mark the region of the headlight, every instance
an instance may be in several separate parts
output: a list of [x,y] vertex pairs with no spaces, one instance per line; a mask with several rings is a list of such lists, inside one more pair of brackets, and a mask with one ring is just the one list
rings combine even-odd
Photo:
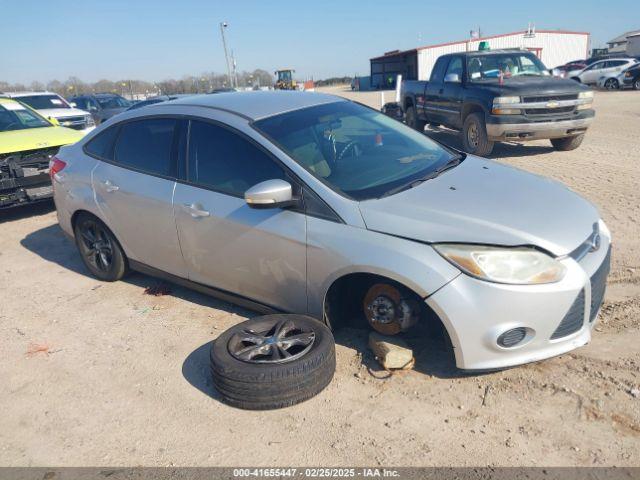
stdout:
[[86,125],[88,127],[96,126],[95,125],[95,121],[94,121],[92,116],[90,115],[89,115],[85,117]]
[[559,281],[565,276],[566,267],[548,255],[532,248],[524,247],[513,247],[515,248],[459,244],[438,244],[433,246],[440,255],[469,275],[488,281],[500,283],[526,285],[551,283]]
[[591,90],[587,91],[585,91],[579,92],[578,98],[583,99],[592,99],[594,96],[594,92]]
[[519,103],[520,101],[520,97],[516,96],[506,96],[502,97],[495,97],[493,101],[494,105],[499,104],[501,105],[506,104],[510,104]]

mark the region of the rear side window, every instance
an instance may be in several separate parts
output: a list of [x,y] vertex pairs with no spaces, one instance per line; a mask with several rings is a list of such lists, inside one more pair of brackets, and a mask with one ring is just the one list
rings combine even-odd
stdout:
[[113,126],[100,133],[90,141],[89,141],[85,147],[85,152],[92,156],[102,159],[109,160],[113,160],[113,144],[117,136],[119,126]]
[[176,120],[172,119],[157,118],[130,122],[122,124],[114,150],[114,161],[123,166],[162,176],[175,176],[175,164],[172,153],[173,149]]
[[243,196],[245,191],[256,184],[266,180],[275,179],[285,179],[285,172],[276,162],[260,149],[250,142],[232,131],[216,125],[192,120],[190,130],[188,162],[189,170],[189,180],[194,183],[236,196]]

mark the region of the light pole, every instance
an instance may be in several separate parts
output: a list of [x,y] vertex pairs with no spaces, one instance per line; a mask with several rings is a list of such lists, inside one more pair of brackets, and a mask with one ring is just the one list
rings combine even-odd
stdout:
[[221,22],[219,25],[222,38],[223,45],[228,74],[229,83],[233,88],[234,84],[231,73],[231,69],[229,61],[229,57],[227,49],[226,39],[225,36],[224,29],[228,27],[228,22]]

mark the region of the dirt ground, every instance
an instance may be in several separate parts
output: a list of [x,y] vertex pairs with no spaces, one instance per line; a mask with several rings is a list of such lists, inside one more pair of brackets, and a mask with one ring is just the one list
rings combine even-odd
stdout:
[[[497,146],[493,156],[496,160],[560,180],[598,205],[614,236],[613,265],[604,307],[591,344],[561,357],[496,373],[470,377],[454,370],[439,340],[412,339],[417,359],[416,370],[384,378],[366,347],[366,333],[346,330],[337,335],[337,372],[329,387],[311,401],[283,410],[256,413],[233,409],[221,403],[209,380],[207,349],[218,333],[253,313],[176,286],[171,295],[155,297],[142,293],[158,281],[138,273],[118,283],[102,283],[89,276],[72,244],[64,238],[50,204],[0,214],[0,466],[100,466],[224,466],[391,465],[395,466],[608,465],[640,465],[640,226],[640,92],[597,93],[595,103],[597,118],[580,150],[558,154],[545,141]],[[338,88],[330,91],[379,107],[379,93],[351,93]],[[435,137],[459,146],[456,135],[429,131]]]

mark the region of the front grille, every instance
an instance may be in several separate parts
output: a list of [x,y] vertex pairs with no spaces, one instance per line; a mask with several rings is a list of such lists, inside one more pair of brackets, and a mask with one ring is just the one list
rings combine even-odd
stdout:
[[522,102],[525,103],[548,102],[551,101],[574,100],[578,98],[578,94],[562,94],[558,95],[534,96],[526,96],[522,98]]
[[547,108],[525,109],[525,114],[530,115],[547,115],[560,114],[571,113],[575,110],[575,106],[565,106],[567,107]]
[[553,340],[567,336],[578,331],[582,328],[584,316],[585,295],[584,290],[581,290],[568,311],[550,338]]
[[86,128],[86,118],[83,116],[75,116],[71,117],[58,118],[58,120],[61,125],[70,128],[80,130]]
[[605,258],[605,259],[596,272],[592,276],[590,280],[591,288],[590,322],[594,322],[601,304],[603,300],[606,288],[606,280],[610,270],[610,265],[611,249],[610,247]]

